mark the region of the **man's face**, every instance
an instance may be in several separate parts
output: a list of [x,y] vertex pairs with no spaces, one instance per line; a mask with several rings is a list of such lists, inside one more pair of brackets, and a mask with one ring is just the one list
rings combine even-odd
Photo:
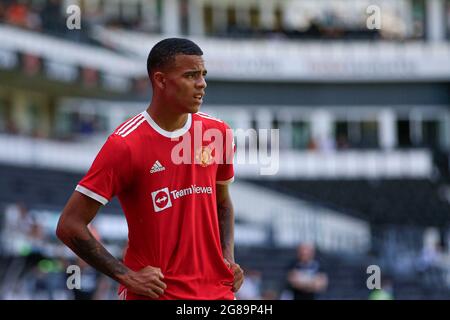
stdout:
[[315,251],[313,246],[309,244],[305,244],[298,247],[297,256],[298,254],[298,259],[303,262],[308,262],[314,258]]
[[194,113],[198,112],[203,101],[203,97],[205,94],[206,83],[205,78],[207,72],[205,68],[203,58],[197,55],[183,55],[181,54],[176,56],[174,64],[165,71],[165,83],[164,94],[166,101],[168,101],[173,108],[182,113]]

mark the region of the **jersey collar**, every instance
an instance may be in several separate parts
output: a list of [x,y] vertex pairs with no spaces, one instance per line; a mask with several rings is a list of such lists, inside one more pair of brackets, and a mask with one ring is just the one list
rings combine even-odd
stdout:
[[145,118],[151,127],[160,134],[166,137],[171,138],[175,138],[179,137],[183,135],[190,129],[192,121],[192,116],[189,112],[187,120],[183,127],[174,131],[168,131],[163,129],[159,126],[156,123],[151,117],[147,111],[146,110],[142,112],[142,114]]

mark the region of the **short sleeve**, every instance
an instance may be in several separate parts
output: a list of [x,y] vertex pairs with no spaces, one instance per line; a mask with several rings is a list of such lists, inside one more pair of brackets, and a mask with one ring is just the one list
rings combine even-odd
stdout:
[[84,178],[80,181],[75,190],[105,205],[116,195],[126,188],[131,177],[131,155],[128,147],[121,136],[116,135],[111,135],[102,147]]
[[234,181],[234,166],[233,161],[234,163],[235,146],[233,133],[231,128],[224,122],[224,135],[225,137],[224,142],[223,163],[219,164],[218,163],[218,167],[216,177],[216,183],[219,184],[226,185]]

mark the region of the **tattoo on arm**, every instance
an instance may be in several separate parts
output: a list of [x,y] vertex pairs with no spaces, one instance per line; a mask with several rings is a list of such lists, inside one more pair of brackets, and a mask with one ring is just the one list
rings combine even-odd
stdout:
[[113,256],[94,238],[92,234],[88,230],[89,239],[82,239],[79,237],[74,237],[70,239],[70,243],[73,251],[81,258],[86,262],[101,272],[105,274],[118,281],[117,276],[125,274],[128,272],[128,268],[121,262]]
[[220,235],[222,250],[224,257],[231,262],[234,262],[234,212],[231,201],[227,199],[217,204]]

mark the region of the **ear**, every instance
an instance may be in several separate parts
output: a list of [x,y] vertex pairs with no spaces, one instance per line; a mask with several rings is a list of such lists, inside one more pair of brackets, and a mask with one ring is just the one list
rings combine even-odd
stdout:
[[153,74],[153,82],[155,86],[162,90],[163,89],[165,88],[165,76],[163,72],[158,71]]

